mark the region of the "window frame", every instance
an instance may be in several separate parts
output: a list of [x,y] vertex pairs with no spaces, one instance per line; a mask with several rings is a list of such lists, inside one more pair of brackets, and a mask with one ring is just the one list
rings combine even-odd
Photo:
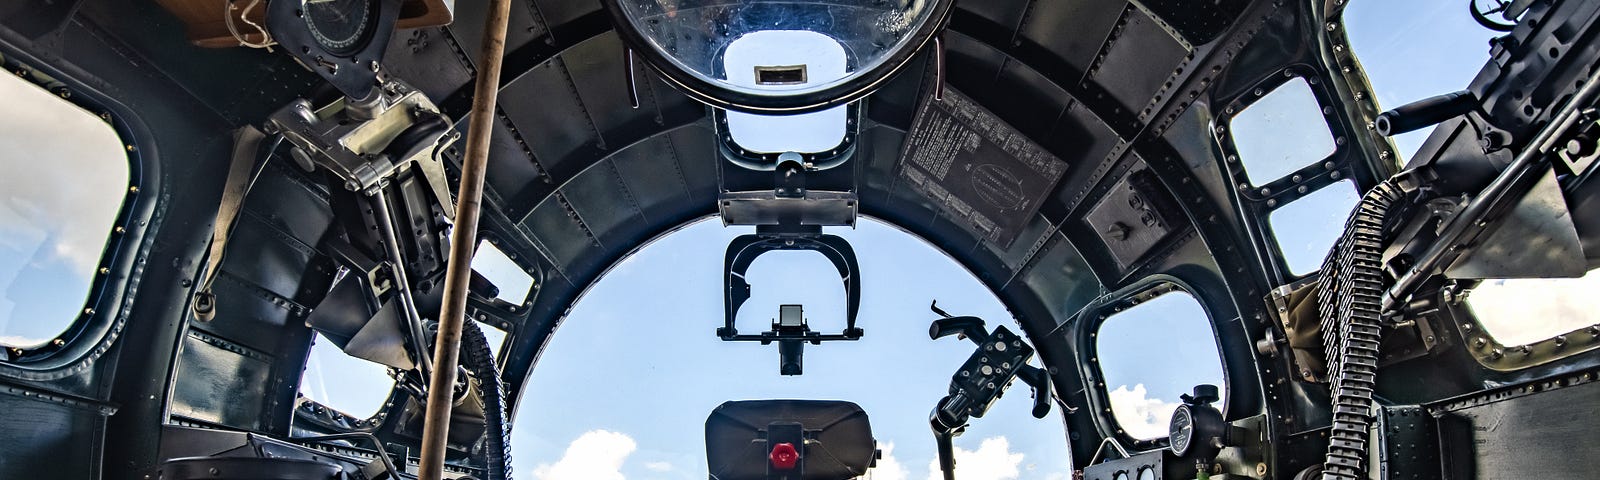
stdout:
[[[1300,200],[1332,188],[1341,188],[1344,183],[1349,182],[1351,187],[1356,192],[1356,201],[1350,204],[1352,211],[1360,205],[1363,192],[1360,186],[1349,178],[1338,180],[1314,189],[1310,189],[1293,200],[1279,204],[1275,207],[1265,212],[1262,221],[1266,226],[1262,231],[1270,246],[1277,254],[1282,266],[1281,272],[1285,273],[1287,279],[1295,280],[1312,277],[1319,273],[1326,254],[1321,258],[1316,259],[1316,266],[1297,275],[1285,252],[1284,246],[1272,221],[1273,216],[1279,210],[1289,206]],[[1333,225],[1337,228],[1330,244],[1330,251],[1333,246],[1337,246],[1338,237],[1343,233],[1345,222],[1341,221]],[[1350,213],[1346,213],[1347,220]]]
[[1091,386],[1088,390],[1092,401],[1099,404],[1097,415],[1107,437],[1135,450],[1147,450],[1161,447],[1160,440],[1165,439],[1166,435],[1150,438],[1135,438],[1122,427],[1110,402],[1111,387],[1107,384],[1100,360],[1099,333],[1107,321],[1128,310],[1169,293],[1180,292],[1186,294],[1198,304],[1205,317],[1200,319],[1211,332],[1212,343],[1223,378],[1218,386],[1223,395],[1223,401],[1214,405],[1228,418],[1229,404],[1237,402],[1233,396],[1245,390],[1233,388],[1233,379],[1230,375],[1228,360],[1220,340],[1215,319],[1217,313],[1194,288],[1180,279],[1166,275],[1156,275],[1136,282],[1114,293],[1106,295],[1078,315],[1089,322],[1083,325],[1079,341],[1082,357],[1090,360],[1079,365],[1084,379]]
[[1448,280],[1434,295],[1435,304],[1444,306],[1441,317],[1455,326],[1464,347],[1481,366],[1490,370],[1505,372],[1515,371],[1544,365],[1560,360],[1600,349],[1600,324],[1588,325],[1534,342],[1515,345],[1503,344],[1488,331],[1466,300],[1470,297],[1470,293],[1484,280]]
[[[380,406],[364,418],[344,411],[305,395],[297,382],[296,386],[293,422],[305,421],[317,427],[342,432],[375,432],[394,409],[396,403],[405,399],[407,394],[399,381],[395,380],[391,383],[388,395]],[[306,374],[305,370],[309,368],[311,356],[315,348],[314,343],[306,352],[307,358],[301,365],[301,371],[298,380],[303,383]],[[312,333],[313,342],[326,339],[317,333]],[[330,342],[330,346],[341,354],[348,355]],[[359,359],[355,361],[367,361]]]
[[106,353],[121,333],[131,306],[127,297],[138,285],[137,268],[148,254],[147,234],[151,227],[153,214],[159,202],[159,168],[152,154],[154,143],[133,110],[45,62],[21,52],[0,48],[0,64],[6,72],[54,94],[64,101],[108,123],[123,145],[125,158],[129,163],[127,190],[113,223],[107,227],[107,241],[81,311],[66,329],[46,344],[32,348],[6,347],[0,353],[0,376],[37,381],[46,381],[70,376],[87,368],[88,364]]
[[[1283,284],[1316,275],[1320,270],[1313,270],[1298,276],[1292,273],[1270,225],[1270,216],[1274,210],[1327,187],[1346,180],[1354,182],[1358,195],[1362,195],[1392,172],[1393,166],[1381,166],[1368,161],[1353,142],[1353,134],[1340,117],[1341,108],[1330,90],[1331,81],[1313,65],[1297,63],[1273,70],[1255,83],[1241,89],[1230,98],[1219,99],[1221,106],[1211,128],[1219,166],[1231,187],[1227,189],[1244,217],[1243,223],[1270,283]],[[1321,109],[1322,118],[1334,142],[1335,150],[1327,156],[1276,179],[1258,184],[1252,183],[1245,173],[1233,135],[1232,120],[1246,109],[1278,88],[1296,79],[1303,79]]]

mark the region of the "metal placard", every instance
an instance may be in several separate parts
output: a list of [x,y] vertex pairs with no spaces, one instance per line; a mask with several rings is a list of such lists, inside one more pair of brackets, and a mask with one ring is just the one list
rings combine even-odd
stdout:
[[1068,163],[1051,154],[972,100],[947,86],[942,99],[923,102],[907,135],[901,157],[898,180],[907,184],[940,205],[944,213],[982,238],[1002,248],[1010,246],[1068,168]]

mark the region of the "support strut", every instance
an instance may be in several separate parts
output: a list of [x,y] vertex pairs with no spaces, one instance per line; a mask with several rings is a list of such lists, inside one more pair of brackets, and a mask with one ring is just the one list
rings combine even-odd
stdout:
[[462,334],[468,287],[482,199],[489,146],[509,16],[510,0],[491,0],[480,53],[479,70],[468,120],[468,134],[452,234],[437,337],[435,342],[424,424],[418,480],[441,480],[452,408],[452,386],[456,383],[459,345]]

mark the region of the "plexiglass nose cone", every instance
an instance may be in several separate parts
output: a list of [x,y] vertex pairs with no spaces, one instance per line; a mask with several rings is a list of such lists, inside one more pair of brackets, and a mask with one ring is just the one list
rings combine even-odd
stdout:
[[754,113],[803,113],[840,105],[868,94],[899,69],[943,27],[953,2],[947,0],[609,0],[605,2],[624,41],[674,85],[697,99],[717,107]]

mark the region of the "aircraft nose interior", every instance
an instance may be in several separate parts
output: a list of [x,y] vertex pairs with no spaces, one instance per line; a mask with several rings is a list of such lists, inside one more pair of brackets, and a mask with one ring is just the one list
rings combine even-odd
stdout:
[[[1017,479],[1454,479],[1586,476],[1600,398],[1600,324],[1587,275],[1600,261],[1600,187],[1591,179],[1600,145],[1600,3],[1577,0],[582,0],[16,0],[0,7],[0,96],[10,106],[0,124],[0,339],[0,473],[0,478],[316,480],[662,478],[816,480],[920,477]],[[715,250],[696,264],[644,269],[628,263],[687,231]],[[943,288],[911,254],[876,231],[926,247],[970,283]],[[595,297],[645,316],[607,323],[577,306]],[[758,262],[792,253],[820,258],[812,276]],[[651,428],[639,441],[612,430],[563,431],[631,421]],[[601,280],[643,275],[617,302]],[[778,294],[835,291],[840,308]],[[335,405],[333,391],[359,392],[371,409]],[[563,410],[540,401],[565,394],[594,403]],[[1046,430],[991,443],[994,428]],[[565,450],[547,436],[557,432],[580,434]],[[563,351],[555,337],[585,342]]]

